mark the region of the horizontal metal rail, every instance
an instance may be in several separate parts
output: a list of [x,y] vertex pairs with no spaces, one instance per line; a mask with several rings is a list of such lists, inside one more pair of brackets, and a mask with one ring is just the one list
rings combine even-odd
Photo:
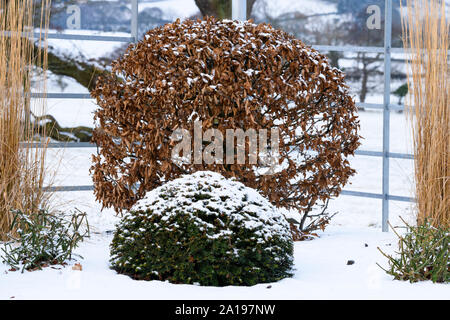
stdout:
[[[93,191],[93,185],[80,185],[78,186],[53,186],[44,188],[45,191],[54,192],[85,191]],[[96,148],[97,145],[87,142],[72,142],[68,143],[64,142],[58,142],[54,143],[50,143],[46,146],[49,148]],[[383,199],[383,195],[375,193],[362,192],[347,190],[342,190],[341,195],[352,196],[371,198],[376,199]],[[361,150],[356,150],[354,154],[361,156],[383,157],[383,153],[379,151]],[[393,153],[388,153],[388,157],[393,158],[413,160],[414,158],[413,154]],[[393,195],[388,195],[388,200],[407,202],[414,202],[415,198]],[[22,147],[40,147],[43,145],[39,143],[23,143]]]
[[[53,186],[44,188],[45,191],[52,192],[86,191],[91,191],[94,189],[92,185],[80,185],[78,186]],[[55,143],[50,143],[46,146],[49,148],[96,148],[97,146],[91,143],[87,142],[74,142],[70,143],[59,142]],[[347,190],[342,190],[341,195],[363,197],[377,199],[384,199],[382,194],[363,192]],[[361,156],[383,157],[383,153],[378,151],[362,150],[356,150],[354,154]],[[405,202],[413,202],[416,200],[414,198],[402,196],[392,195],[388,195],[388,200],[398,201]],[[413,160],[414,156],[410,154],[396,153],[388,153],[388,157],[392,158],[407,159]],[[38,147],[43,145],[37,143],[27,144],[23,144],[23,146],[29,146]]]
[[[80,185],[78,186],[55,186],[45,187],[43,191],[50,192],[62,192],[85,191],[94,191],[94,185]],[[369,198],[378,199],[383,199],[383,195],[375,193],[363,192],[347,190],[342,190],[340,194],[347,196],[353,196]],[[415,202],[415,199],[410,197],[392,195],[388,195],[388,200],[398,201],[405,202]]]
[[82,191],[93,191],[94,189],[93,185],[81,185],[77,186],[53,186],[45,187],[43,188],[45,192],[63,192]]
[[[45,35],[44,33],[34,32],[35,33],[21,32],[24,37],[31,37],[38,39],[43,39],[45,36],[49,39],[72,40],[106,41],[129,42],[134,42],[135,38],[130,34],[130,37],[124,36],[115,36],[93,35],[74,34],[58,33],[48,33]],[[314,49],[321,51],[353,52],[381,53],[384,53],[384,47],[366,46],[348,46],[346,45],[342,46],[320,45],[311,45]],[[392,48],[392,53],[403,53],[406,51],[402,48]],[[3,35],[10,36],[14,33],[10,31],[2,31]]]
[[[49,33],[46,35],[47,39],[73,40],[80,40],[97,41],[120,42],[132,42],[134,41],[134,37],[128,36],[114,36],[92,35],[72,34],[54,33]],[[39,33],[35,33],[33,37],[38,38],[42,37],[42,34],[40,37]]]
[[[97,148],[97,145],[89,142],[53,142],[46,144],[35,142],[37,143],[21,143],[21,147],[27,147],[38,148],[42,147],[53,148]],[[383,157],[383,152],[379,151],[363,150],[356,150],[354,155],[362,156]],[[414,160],[414,155],[410,154],[402,153],[395,153],[389,152],[387,157],[401,159]]]
[[[356,155],[363,156],[382,157],[383,157],[383,152],[379,151],[360,150],[356,150],[355,153]],[[410,160],[414,160],[414,156],[412,154],[400,153],[395,153],[389,152],[387,156],[391,158],[404,159]]]
[[[46,38],[48,39],[71,40],[80,40],[97,41],[120,42],[124,42],[129,43],[134,41],[134,37],[130,36],[118,36],[96,35],[70,34],[60,33],[47,33],[47,34],[35,32],[33,34],[25,32],[21,32],[23,37],[32,37],[38,39],[42,39]],[[12,34],[18,32],[5,31],[1,31],[3,35],[7,36],[11,36]]]
[[[97,145],[89,142],[53,142],[46,144],[35,142],[37,143],[22,143],[21,146],[24,147],[30,147],[37,148],[46,146],[48,148],[97,148]],[[383,157],[383,153],[381,151],[361,150],[356,150],[354,155],[364,156]],[[387,157],[394,158],[403,159],[414,160],[414,156],[412,154],[400,153],[393,153],[389,152]]]
[[47,144],[38,142],[33,142],[35,143],[21,143],[21,147],[25,147],[40,148],[44,147],[51,148],[94,148],[98,147],[94,144],[89,142],[51,142]]
[[[48,144],[47,148],[96,148],[97,146],[88,142],[72,142],[68,143],[64,142],[53,142]],[[44,191],[53,192],[83,191],[91,191],[95,188],[91,185],[80,185],[78,186],[58,186],[46,187]],[[363,192],[348,190],[342,190],[341,194],[347,196],[352,196],[376,199],[383,199],[383,195],[378,193]],[[360,156],[379,157],[383,157],[383,152],[366,150],[356,150],[355,154]],[[389,152],[387,157],[393,158],[414,160],[414,156],[411,154]],[[414,198],[402,196],[388,195],[388,200],[407,202],[415,202]],[[38,143],[33,143],[31,144],[23,144],[23,146],[42,146]]]
[[[374,53],[384,53],[384,47],[364,46],[349,46],[345,45],[343,46],[321,45],[312,45],[313,48],[319,51],[323,51],[327,52],[331,51],[336,52],[354,52],[359,53],[357,52]],[[397,54],[406,54],[402,57],[396,57],[397,60],[407,60],[410,58],[407,56],[413,53],[410,49],[406,49],[399,47],[390,48],[390,53]],[[450,50],[448,50],[446,54],[450,55]]]
[[[60,33],[47,33],[47,35],[36,32],[31,37],[38,39],[43,39],[45,35],[47,39],[72,40],[102,41],[131,43],[136,41],[136,36],[131,35],[129,36],[119,36],[97,35],[72,34]],[[341,46],[323,45],[312,45],[313,48],[320,51],[349,52],[360,53],[358,52],[369,53],[384,53],[384,47],[370,46],[351,46],[345,45]],[[409,51],[397,46],[396,48],[391,48],[391,53],[404,54],[410,53]],[[14,32],[8,31],[1,31],[5,35],[9,36]],[[21,35],[30,37],[32,34],[23,31]],[[406,55],[403,59],[407,59]]]
[[[384,53],[384,47],[364,46],[341,46],[319,45],[312,45],[313,48],[320,51],[324,51],[345,52],[353,52],[378,53]],[[399,48],[391,48],[391,53],[408,53],[403,48],[397,47]]]
[[[383,194],[372,193],[355,191],[345,190],[341,190],[341,195],[353,196],[370,198],[377,199],[381,199],[381,201],[384,197]],[[405,202],[415,202],[415,199],[411,197],[400,196],[392,195],[387,195],[388,200],[398,201]]]
[[341,46],[319,45],[312,45],[313,48],[320,51],[324,51],[345,52],[358,52],[377,53],[384,53],[384,47],[362,46]]
[[[31,93],[31,98],[38,98],[59,99],[93,99],[89,93]],[[383,104],[371,103],[367,103],[357,102],[356,105],[358,107],[368,109],[377,109],[381,110],[384,108]],[[388,109],[397,111],[406,109],[404,105],[390,104]]]
[[[384,109],[384,105],[383,104],[371,103],[367,103],[357,102],[356,105],[358,107],[368,109],[377,109],[382,110]],[[389,110],[398,111],[406,109],[404,105],[393,104],[389,104]]]
[[31,93],[31,97],[34,98],[40,99],[44,98],[53,99],[92,99],[91,95],[88,93],[82,94],[84,93]]

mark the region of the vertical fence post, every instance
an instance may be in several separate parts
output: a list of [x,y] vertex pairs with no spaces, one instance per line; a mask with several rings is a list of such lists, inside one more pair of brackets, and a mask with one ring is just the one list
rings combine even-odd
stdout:
[[389,172],[390,128],[390,112],[389,107],[390,103],[391,71],[391,55],[392,7],[392,0],[385,0],[385,22],[384,45],[384,91],[383,106],[384,104],[383,113],[383,153],[382,176],[382,192],[383,196],[382,203],[382,232],[388,232],[389,208],[389,201],[388,197],[389,193]]
[[246,0],[232,0],[232,19],[235,20],[239,20],[243,21],[247,20],[247,13],[246,15],[247,5]]
[[138,41],[138,0],[131,0],[131,11],[132,15],[131,20],[131,35],[134,39],[134,43]]

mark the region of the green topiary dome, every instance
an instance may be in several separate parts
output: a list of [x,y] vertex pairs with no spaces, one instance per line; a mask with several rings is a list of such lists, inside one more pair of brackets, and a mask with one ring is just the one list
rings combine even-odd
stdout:
[[116,231],[111,246],[111,267],[120,273],[127,274],[137,279],[154,280],[169,280],[170,282],[219,286],[232,285],[252,285],[263,282],[273,282],[290,275],[293,261],[293,243],[288,222],[278,209],[256,191],[234,180],[228,180],[216,172],[201,171],[172,181],[147,193],[123,218]]

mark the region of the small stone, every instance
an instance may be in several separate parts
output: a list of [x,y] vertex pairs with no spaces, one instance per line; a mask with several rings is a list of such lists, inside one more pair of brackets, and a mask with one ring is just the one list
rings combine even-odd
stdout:
[[347,263],[347,265],[352,265],[356,262],[353,260],[348,260]]
[[369,244],[365,243],[365,247],[368,247],[368,245]]
[[272,288],[272,286],[270,285],[268,285],[267,288],[268,289]]

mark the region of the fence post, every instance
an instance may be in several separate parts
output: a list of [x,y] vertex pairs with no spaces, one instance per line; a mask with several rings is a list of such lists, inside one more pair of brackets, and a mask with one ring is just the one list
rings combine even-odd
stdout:
[[134,43],[138,41],[138,0],[131,0],[131,11],[132,15],[131,20],[131,35],[134,39]]
[[246,13],[247,9],[246,5],[247,6],[246,0],[232,0],[232,19],[235,20],[239,20],[243,21],[247,20],[247,15]]
[[392,18],[392,0],[385,0],[385,22],[384,45],[384,87],[383,110],[383,153],[382,176],[382,192],[383,196],[382,203],[382,232],[388,232],[389,210],[389,172],[390,128],[390,112],[389,108],[390,102],[391,66],[391,52]]

